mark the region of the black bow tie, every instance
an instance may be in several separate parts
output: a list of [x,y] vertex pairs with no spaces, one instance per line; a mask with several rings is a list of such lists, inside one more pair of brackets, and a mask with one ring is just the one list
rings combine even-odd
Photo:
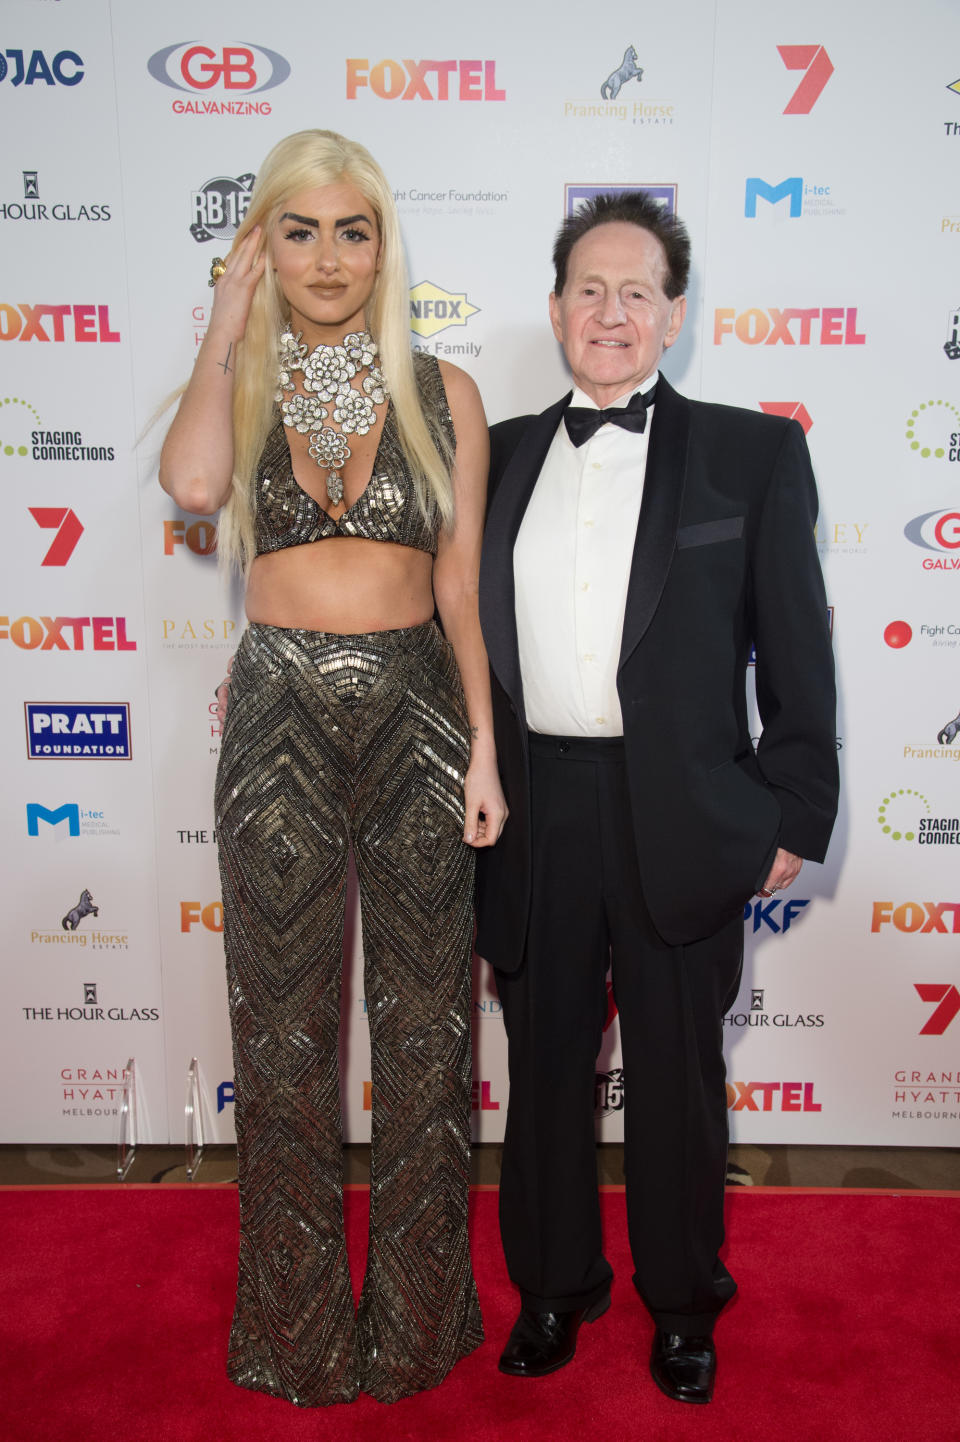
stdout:
[[609,422],[631,432],[641,433],[645,430],[648,408],[655,403],[656,385],[646,393],[636,392],[631,398],[627,406],[620,408],[595,409],[573,406],[567,408],[563,417],[569,437],[575,447],[579,447],[591,438],[602,425]]

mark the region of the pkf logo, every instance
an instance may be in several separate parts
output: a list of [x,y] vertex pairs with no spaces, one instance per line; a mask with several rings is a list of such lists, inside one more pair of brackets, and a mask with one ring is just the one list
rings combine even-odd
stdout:
[[496,85],[496,60],[439,60],[387,59],[378,61],[371,67],[368,58],[347,58],[346,63],[346,99],[357,100],[359,90],[368,88],[379,98],[389,100],[420,100],[504,101],[507,93]]
[[788,401],[760,401],[759,405],[761,412],[797,420],[806,435],[813,424],[811,416],[802,402]]
[[131,759],[130,718],[129,703],[26,703],[25,708],[28,759]]
[[920,1035],[943,1035],[960,1010],[960,993],[955,985],[943,983],[931,984],[914,983],[914,988],[923,1001],[936,1004],[933,1012],[920,1030]]
[[720,345],[726,336],[733,334],[737,340],[749,345],[767,344],[804,345],[864,345],[867,337],[858,331],[857,307],[844,307],[763,309],[754,307],[741,312],[733,308],[715,308],[714,345]]
[[111,327],[108,304],[96,304],[0,303],[0,341],[18,341],[62,342],[69,340],[79,343],[118,343],[122,336]]
[[479,312],[479,308],[468,301],[465,293],[449,293],[428,280],[419,283],[410,290],[410,329],[417,335],[428,338],[451,326],[465,326],[471,316]]
[[803,78],[783,111],[784,115],[805,115],[810,113],[834,71],[832,63],[824,47],[818,44],[810,45],[778,45],[777,49],[784,64],[789,71],[805,71]]
[[[126,637],[126,617],[95,616],[91,617],[44,616],[38,617],[23,615],[11,621],[4,614],[0,619],[0,640],[9,640],[20,649],[59,650],[131,651],[137,649],[137,642]],[[88,630],[92,644],[89,648],[86,643]]]
[[41,50],[32,50],[29,59],[25,58],[26,52],[21,49],[9,49],[0,53],[0,83],[9,76],[12,86],[17,87],[23,84],[30,86],[39,83],[52,87],[57,84],[72,87],[80,83],[84,77],[83,60],[76,52],[69,50],[58,51],[49,62]]
[[795,898],[785,899],[777,897],[772,899],[759,898],[744,905],[743,918],[745,924],[752,921],[752,930],[755,935],[763,926],[776,934],[784,934],[790,929],[791,925],[810,904],[810,899]]
[[290,76],[291,65],[283,56],[270,49],[244,43],[213,47],[192,42],[182,42],[162,48],[152,55],[147,63],[148,72],[159,83],[182,92],[208,92],[216,88],[228,93],[253,94],[277,87]]
[[246,173],[236,178],[216,177],[207,181],[200,189],[191,195],[192,222],[189,231],[199,244],[210,240],[228,240],[233,239],[248,210],[255,177],[252,173]]
[[41,563],[42,566],[65,566],[85,529],[72,509],[59,507],[29,507],[30,514],[42,529],[54,529],[57,533]]

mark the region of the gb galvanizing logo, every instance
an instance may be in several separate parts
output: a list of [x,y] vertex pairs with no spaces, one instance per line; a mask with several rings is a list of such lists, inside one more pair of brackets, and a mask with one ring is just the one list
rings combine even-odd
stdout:
[[[237,94],[253,95],[277,87],[287,80],[291,71],[290,63],[281,55],[265,47],[242,43],[214,47],[192,42],[179,42],[156,51],[147,62],[148,73],[159,83],[189,96],[206,93],[216,89],[232,97]],[[198,99],[174,100],[171,107],[174,113],[200,115],[270,115],[273,106],[267,101]]]
[[132,756],[129,703],[82,703],[60,702],[35,703],[25,702],[27,753],[29,759],[64,759],[129,760]]

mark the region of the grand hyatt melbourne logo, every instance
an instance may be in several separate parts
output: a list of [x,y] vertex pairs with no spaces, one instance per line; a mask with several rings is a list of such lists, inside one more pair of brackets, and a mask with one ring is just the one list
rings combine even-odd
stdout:
[[609,120],[628,121],[633,125],[645,127],[673,127],[675,107],[671,100],[640,98],[636,89],[643,83],[644,67],[640,65],[638,52],[635,46],[627,45],[619,62],[615,62],[598,84],[599,101],[595,92],[589,97],[564,100],[564,118],[579,120]]
[[677,183],[642,183],[576,184],[566,183],[564,189],[564,215],[569,218],[573,216],[581,203],[593,200],[600,195],[644,194],[657,201],[667,214],[677,214]]
[[287,81],[291,71],[290,63],[282,55],[265,47],[244,43],[212,46],[193,42],[181,42],[161,48],[148,59],[147,69],[152,78],[168,88],[196,96],[216,91],[231,98],[223,100],[203,98],[174,99],[170,107],[177,114],[269,115],[273,109],[269,101],[253,101],[233,97],[257,94],[276,87]]
[[209,180],[197,191],[191,193],[192,221],[189,232],[197,242],[233,240],[248,210],[255,177],[251,172],[234,178],[219,176]]
[[39,172],[34,170],[21,171],[23,186],[23,200],[0,201],[0,220],[11,221],[43,222],[50,221],[109,222],[112,218],[109,205],[100,203],[52,201],[41,198]]
[[129,703],[25,702],[27,755],[29,759],[63,759],[129,760],[132,756]]
[[949,1110],[893,1110],[891,1114],[894,1118],[906,1120],[949,1120],[954,1122],[960,1118],[960,1113],[956,1109],[960,1103],[960,1070],[920,1071],[903,1068],[894,1072],[894,1102],[898,1107],[903,1104],[919,1108],[942,1107],[953,1108]]

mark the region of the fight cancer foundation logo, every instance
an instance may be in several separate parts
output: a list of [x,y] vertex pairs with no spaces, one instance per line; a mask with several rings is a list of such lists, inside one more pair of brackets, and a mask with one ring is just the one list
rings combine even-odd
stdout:
[[566,120],[578,121],[625,122],[641,128],[668,128],[675,124],[676,106],[672,100],[650,97],[645,92],[637,94],[643,84],[645,70],[636,47],[628,43],[619,60],[614,59],[611,68],[595,81],[597,88],[588,95],[564,100],[563,115]]

